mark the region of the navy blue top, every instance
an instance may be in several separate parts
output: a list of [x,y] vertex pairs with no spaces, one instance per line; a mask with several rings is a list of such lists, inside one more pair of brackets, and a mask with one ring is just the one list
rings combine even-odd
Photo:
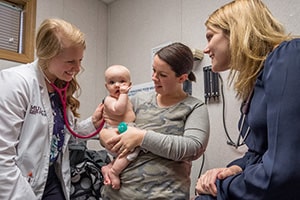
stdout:
[[[232,162],[227,166],[238,165],[243,168],[243,172],[234,176],[229,177],[221,181],[217,180],[218,193],[217,200],[223,200],[227,199],[234,200],[296,200],[300,199],[300,39],[294,39],[294,40],[282,43],[272,52],[268,56],[264,64],[264,68],[257,78],[252,99],[250,105],[249,113],[246,117],[246,123],[250,126],[251,130],[245,142],[249,149],[243,157]],[[205,195],[196,199],[216,199],[211,196]]]

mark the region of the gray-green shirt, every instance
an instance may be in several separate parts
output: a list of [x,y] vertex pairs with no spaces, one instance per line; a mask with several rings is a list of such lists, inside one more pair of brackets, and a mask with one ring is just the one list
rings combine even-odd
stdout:
[[142,92],[131,98],[136,116],[136,125],[140,128],[148,130],[141,145],[141,147],[147,151],[141,151],[139,155],[120,175],[121,182],[121,186],[120,190],[115,190],[108,186],[103,186],[102,191],[103,199],[116,200],[120,199],[125,200],[168,199],[189,200],[190,183],[191,161],[199,158],[205,150],[208,142],[209,134],[209,120],[207,108],[205,104],[197,98],[190,96],[177,104],[166,108],[162,108],[157,105],[155,92],[146,93]]

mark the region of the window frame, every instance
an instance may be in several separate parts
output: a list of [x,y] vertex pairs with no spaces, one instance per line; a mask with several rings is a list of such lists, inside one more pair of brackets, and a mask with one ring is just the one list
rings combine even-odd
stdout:
[[24,38],[24,51],[23,53],[19,53],[3,49],[0,49],[0,59],[1,59],[18,62],[23,63],[28,63],[33,61],[34,59],[34,40],[35,36],[36,14],[36,0],[4,0],[4,2],[8,2],[13,3],[24,6],[24,10],[26,14],[24,20]]

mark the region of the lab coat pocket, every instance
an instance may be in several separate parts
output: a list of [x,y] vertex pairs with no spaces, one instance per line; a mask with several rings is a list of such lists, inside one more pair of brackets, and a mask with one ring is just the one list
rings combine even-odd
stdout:
[[25,155],[21,157],[17,157],[14,159],[17,166],[20,170],[22,174],[27,180],[32,186],[34,182],[34,166],[32,162],[30,161],[33,160],[27,157],[29,156]]

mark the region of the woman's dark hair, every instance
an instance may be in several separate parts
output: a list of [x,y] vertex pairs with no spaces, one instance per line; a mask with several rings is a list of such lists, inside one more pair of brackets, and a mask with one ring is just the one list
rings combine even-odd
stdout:
[[162,48],[156,53],[160,59],[169,64],[172,69],[176,74],[176,76],[180,76],[183,74],[188,74],[188,80],[192,81],[196,81],[196,78],[193,72],[192,72],[194,60],[192,52],[190,48],[183,44],[178,42],[176,42]]

